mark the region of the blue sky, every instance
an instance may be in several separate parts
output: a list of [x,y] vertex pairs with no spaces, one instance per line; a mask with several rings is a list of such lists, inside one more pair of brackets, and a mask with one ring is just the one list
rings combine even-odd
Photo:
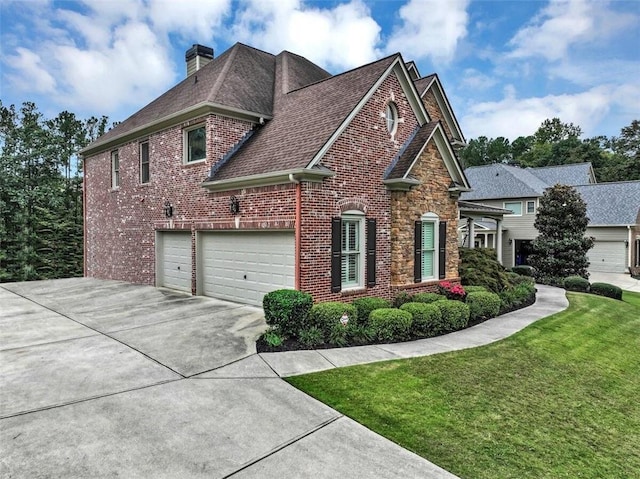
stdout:
[[423,76],[437,71],[467,139],[481,136],[514,138],[533,133],[544,119],[556,117],[583,127],[584,137],[619,134],[621,128],[640,118],[640,0],[570,0],[554,1],[462,0],[95,0],[76,1],[26,0],[0,0],[0,31],[1,49],[0,98],[4,105],[33,101],[47,117],[66,109],[82,117],[106,115],[113,121],[123,120],[181,80],[185,74],[184,53],[194,42],[210,46],[219,54],[238,41],[275,54],[285,49],[302,55],[336,74],[399,51],[406,61],[414,60]]

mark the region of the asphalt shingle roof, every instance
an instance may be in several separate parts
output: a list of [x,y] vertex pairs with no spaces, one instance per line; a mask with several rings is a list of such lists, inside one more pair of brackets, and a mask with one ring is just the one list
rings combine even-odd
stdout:
[[628,182],[620,182],[602,183],[578,186],[575,187],[587,205],[587,215],[590,225],[596,226],[607,225],[631,225],[636,224],[636,220],[640,210],[640,181],[630,181]]
[[375,83],[400,55],[396,54],[342,74],[331,77],[302,88],[289,92],[280,99],[276,115],[262,127],[209,179],[213,181],[273,172],[305,168]]
[[473,191],[461,193],[461,200],[476,200],[542,196],[543,192],[549,185],[534,175],[529,170],[503,164],[493,164],[467,168],[465,173]]
[[410,139],[408,144],[404,150],[400,154],[397,161],[387,176],[388,179],[392,179],[403,178],[422,148],[427,142],[439,122],[438,121],[434,121],[425,124],[417,130],[414,136]]
[[526,170],[533,174],[550,186],[557,184],[561,184],[573,186],[590,184],[592,182],[591,173],[592,170],[591,163],[582,163],[536,168],[527,168]]

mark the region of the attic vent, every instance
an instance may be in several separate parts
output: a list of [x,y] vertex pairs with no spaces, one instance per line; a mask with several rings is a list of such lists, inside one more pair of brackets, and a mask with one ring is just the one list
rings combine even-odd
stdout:
[[213,60],[214,56],[214,52],[212,48],[197,44],[193,44],[193,46],[186,52],[185,57],[187,68],[187,77],[191,75]]

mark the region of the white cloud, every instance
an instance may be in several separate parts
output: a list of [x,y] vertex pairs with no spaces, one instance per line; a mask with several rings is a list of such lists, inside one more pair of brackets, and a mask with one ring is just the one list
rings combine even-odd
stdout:
[[[470,106],[460,120],[467,138],[475,138],[482,135],[489,137],[503,136],[513,140],[518,137],[533,134],[545,119],[557,117],[563,121],[573,123],[580,126],[586,135],[595,134],[595,129],[610,110],[614,103],[619,105],[628,95],[633,93],[633,86],[613,87],[605,85],[574,94],[548,95],[543,97],[517,98],[513,86],[506,86],[504,99],[498,101],[477,103]],[[636,98],[640,97],[640,92],[635,91]]]
[[[14,69],[20,72],[20,75],[13,74],[8,76],[9,80],[19,88],[27,88],[38,93],[49,93],[54,92],[56,85],[56,81],[43,64],[41,57],[32,51],[18,46],[16,50],[17,55],[9,55],[7,59]],[[28,78],[29,82],[25,82],[24,78]]]
[[460,86],[465,89],[484,90],[493,87],[498,83],[496,78],[485,74],[473,68],[468,68],[463,71]]
[[609,2],[598,0],[552,0],[529,24],[517,32],[508,44],[514,48],[508,56],[515,58],[541,57],[551,61],[560,60],[567,57],[568,51],[571,46],[576,44],[600,42],[606,37],[628,27],[634,23],[634,15],[616,13],[609,8]]
[[355,67],[379,58],[380,54],[376,46],[379,42],[381,28],[371,16],[369,9],[361,0],[353,0],[348,3],[340,4],[333,8],[314,8],[305,6],[298,0],[267,1],[261,0],[249,0],[244,4],[244,8],[237,13],[232,31],[233,38],[276,54],[283,50],[288,50],[301,55],[329,69],[335,68],[341,70]]
[[232,0],[191,0],[187,9],[183,2],[172,0],[149,0],[149,16],[155,28],[167,32],[179,32],[184,36],[190,36],[200,43],[208,41],[216,34],[225,16],[229,14]]
[[459,42],[467,35],[467,25],[469,18],[466,10],[469,4],[469,0],[410,0],[407,4],[400,8],[399,13],[401,24],[396,27],[388,42],[386,49],[389,54],[398,51],[402,52],[406,60],[416,60],[429,58],[438,63],[448,63],[453,59]]

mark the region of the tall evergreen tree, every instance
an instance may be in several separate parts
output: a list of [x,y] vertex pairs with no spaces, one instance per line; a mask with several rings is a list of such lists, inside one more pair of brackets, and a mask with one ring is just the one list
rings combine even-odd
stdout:
[[556,185],[546,190],[541,199],[534,225],[540,235],[533,241],[533,254],[529,256],[528,263],[537,270],[537,277],[541,282],[549,284],[559,284],[562,279],[568,276],[577,275],[587,278],[589,263],[587,257],[587,251],[593,247],[594,238],[584,236],[589,221],[586,215],[586,205],[577,191],[573,187],[564,185]]

